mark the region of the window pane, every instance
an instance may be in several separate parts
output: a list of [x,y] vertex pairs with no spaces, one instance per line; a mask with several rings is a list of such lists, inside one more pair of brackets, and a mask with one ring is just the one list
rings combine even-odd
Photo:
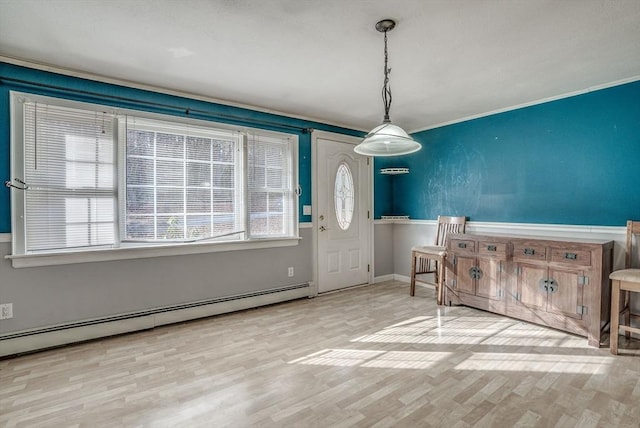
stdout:
[[187,189],[187,213],[211,213],[211,191],[207,189]]
[[188,136],[187,139],[187,159],[208,161],[211,160],[211,139],[205,138]]
[[181,188],[156,188],[156,204],[158,213],[169,213],[180,214],[184,213],[184,190]]
[[187,186],[211,187],[211,163],[203,163],[187,162]]
[[154,214],[154,196],[155,192],[153,188],[128,187],[127,192],[127,196],[126,209],[128,214]]
[[156,157],[178,158],[183,159],[184,157],[184,138],[182,135],[178,135],[162,133],[156,133]]
[[127,185],[154,185],[154,163],[153,159],[131,157],[127,159]]
[[156,163],[156,185],[165,185],[182,186],[184,179],[184,161],[157,160]]
[[212,156],[213,161],[220,162],[233,163],[235,154],[235,141],[214,140],[213,143],[212,153],[213,157]]
[[158,239],[168,239],[166,240],[184,239],[184,218],[176,216],[158,216],[157,231]]
[[212,235],[211,230],[211,225],[212,219],[210,215],[200,215],[196,216],[187,216],[187,238],[190,239],[206,238]]
[[141,130],[127,130],[127,156],[137,155],[142,156],[153,156],[154,152],[155,142],[154,144],[155,133]]
[[128,216],[126,225],[127,233],[127,237],[130,239],[135,239],[146,240],[155,238],[155,226],[154,217],[148,216]]
[[335,211],[339,227],[343,230],[347,230],[351,224],[354,208],[354,191],[353,180],[350,168],[346,163],[341,163],[338,168],[335,179],[334,194]]

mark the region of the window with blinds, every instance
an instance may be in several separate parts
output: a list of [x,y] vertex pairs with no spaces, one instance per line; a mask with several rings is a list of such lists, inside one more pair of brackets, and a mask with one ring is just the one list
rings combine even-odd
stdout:
[[114,245],[115,217],[114,213],[115,195],[114,155],[115,147],[113,135],[114,117],[104,112],[82,110],[51,105],[28,102],[24,104],[24,182],[29,185],[24,195],[25,246],[27,253],[46,250]]
[[12,93],[12,105],[20,105],[20,109],[12,107],[12,120],[17,131],[12,140],[14,173],[29,186],[13,199],[13,218],[25,220],[14,222],[16,244],[13,251],[19,254],[64,251],[81,251],[88,248],[142,247],[167,243],[192,243],[204,241],[239,241],[257,239],[297,237],[297,202],[295,193],[297,140],[293,135],[257,130],[249,130],[127,110],[27,94]]
[[254,237],[262,237],[266,236],[281,237],[292,235],[294,196],[291,170],[290,141],[256,135],[249,135],[248,152],[249,234]]
[[238,184],[242,182],[242,164],[240,145],[240,135],[236,132],[165,123],[127,116],[124,121],[126,165],[125,192],[123,240],[162,241],[170,240],[183,241],[224,237],[238,239],[244,230],[241,188]]

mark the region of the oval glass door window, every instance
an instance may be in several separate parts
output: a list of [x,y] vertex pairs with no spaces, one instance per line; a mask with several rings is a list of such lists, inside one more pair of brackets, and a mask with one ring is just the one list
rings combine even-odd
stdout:
[[353,177],[349,166],[343,162],[338,167],[335,180],[334,195],[336,216],[339,227],[343,230],[347,230],[349,227],[352,221],[354,209],[354,203],[355,197],[354,192]]

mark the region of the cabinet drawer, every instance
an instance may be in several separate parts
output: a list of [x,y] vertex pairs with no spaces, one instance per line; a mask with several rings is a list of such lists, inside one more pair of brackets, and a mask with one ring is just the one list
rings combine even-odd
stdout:
[[572,265],[587,266],[591,266],[591,252],[583,250],[576,250],[556,248],[551,248],[551,261],[554,262],[568,264]]
[[452,239],[450,243],[450,247],[452,251],[459,252],[475,252],[475,241],[471,240]]
[[489,255],[504,256],[506,253],[506,243],[501,243],[484,241],[480,241],[478,244],[478,254]]
[[517,260],[531,260],[546,261],[546,247],[533,244],[520,244],[518,243],[514,245],[514,253],[513,257]]

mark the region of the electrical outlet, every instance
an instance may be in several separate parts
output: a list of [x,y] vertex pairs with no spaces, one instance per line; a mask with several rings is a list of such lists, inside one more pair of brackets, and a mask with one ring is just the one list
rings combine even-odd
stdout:
[[13,307],[12,303],[7,303],[5,304],[0,304],[0,319],[8,319],[13,318]]
[[288,277],[293,277],[294,275],[294,267],[289,267],[288,270]]

